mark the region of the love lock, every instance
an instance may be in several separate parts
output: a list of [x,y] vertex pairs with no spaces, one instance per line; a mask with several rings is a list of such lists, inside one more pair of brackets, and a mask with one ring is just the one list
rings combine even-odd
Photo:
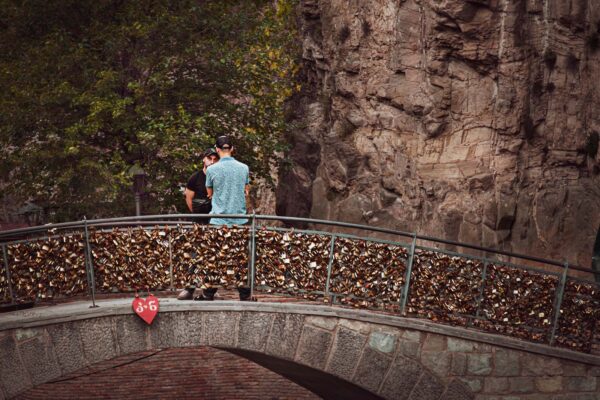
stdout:
[[159,308],[159,302],[157,298],[150,293],[146,299],[142,298],[136,293],[135,298],[132,303],[132,307],[136,314],[141,318],[149,325],[150,325],[156,316],[158,312]]

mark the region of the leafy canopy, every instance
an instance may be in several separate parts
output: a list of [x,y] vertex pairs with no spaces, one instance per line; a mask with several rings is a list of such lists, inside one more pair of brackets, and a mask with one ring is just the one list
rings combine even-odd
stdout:
[[146,212],[163,212],[174,207],[184,210],[180,187],[200,164],[199,153],[213,143],[216,136],[226,134],[236,136],[237,158],[248,164],[255,177],[270,179],[270,173],[280,160],[284,128],[283,104],[295,88],[294,77],[296,73],[293,22],[293,0],[261,1],[142,0],[138,1],[48,0],[44,1],[0,0],[0,179],[4,193],[32,199],[54,213],[53,221],[128,214],[133,211],[130,166],[142,166],[148,175],[150,198]]

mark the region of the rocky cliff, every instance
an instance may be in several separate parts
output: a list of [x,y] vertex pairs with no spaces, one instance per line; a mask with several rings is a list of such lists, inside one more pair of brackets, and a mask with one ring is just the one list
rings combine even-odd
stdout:
[[303,90],[293,106],[296,129],[290,134],[292,169],[282,173],[277,194],[277,211],[281,214],[340,220],[402,229],[440,237],[588,265],[600,218],[600,157],[598,150],[600,126],[600,6],[593,0],[301,0],[299,14],[303,69]]

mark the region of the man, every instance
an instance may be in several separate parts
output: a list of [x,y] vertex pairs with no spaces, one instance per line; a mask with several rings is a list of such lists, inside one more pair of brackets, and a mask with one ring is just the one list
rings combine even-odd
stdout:
[[[246,197],[249,192],[249,169],[247,165],[236,160],[232,157],[233,145],[231,139],[227,136],[219,136],[216,142],[216,150],[221,161],[207,169],[206,180],[206,186],[208,197],[212,199],[212,207],[211,214],[246,214]],[[234,218],[211,218],[210,224],[217,225],[242,225],[247,223],[248,219]]]
[[[247,165],[236,160],[232,155],[234,148],[231,138],[227,136],[219,136],[216,141],[216,150],[220,158],[219,163],[213,165],[208,168],[206,174],[206,187],[208,196],[212,201],[212,207],[211,214],[246,214],[246,197],[249,192],[249,169]],[[244,218],[213,218],[209,221],[211,225],[242,225],[249,221]],[[240,300],[251,300],[251,295],[249,287],[238,287]],[[214,295],[215,288],[211,288],[210,294],[207,297],[206,290],[204,296],[198,300],[212,300],[211,295]]]
[[[211,201],[208,197],[205,183],[206,181],[206,172],[208,167],[217,162],[219,158],[218,154],[214,148],[209,148],[202,153],[202,160],[203,168],[193,173],[189,179],[185,191],[185,199],[189,212],[196,214],[209,214],[211,210]],[[189,286],[179,293],[178,300],[189,300],[193,298],[193,294],[195,290],[195,286]],[[194,222],[205,225],[209,223],[210,218],[205,217],[192,218]]]

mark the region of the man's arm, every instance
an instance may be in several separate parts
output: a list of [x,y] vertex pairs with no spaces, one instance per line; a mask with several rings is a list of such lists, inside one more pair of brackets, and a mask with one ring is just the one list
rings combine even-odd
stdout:
[[186,188],[185,191],[185,197],[186,203],[190,212],[193,212],[192,199],[194,198],[195,192],[190,190],[191,189]]
[[254,208],[252,204],[250,204],[251,199],[250,196],[250,185],[248,184],[246,184],[244,189],[245,195],[246,208],[246,212],[251,211],[253,212]]
[[205,186],[207,191],[207,197],[212,200],[213,192],[213,170],[209,167],[206,172]]
[[250,187],[249,170],[247,166],[246,167],[246,171],[245,184],[244,191],[245,195],[246,209],[250,208],[253,210],[254,207],[248,207],[250,204]]

